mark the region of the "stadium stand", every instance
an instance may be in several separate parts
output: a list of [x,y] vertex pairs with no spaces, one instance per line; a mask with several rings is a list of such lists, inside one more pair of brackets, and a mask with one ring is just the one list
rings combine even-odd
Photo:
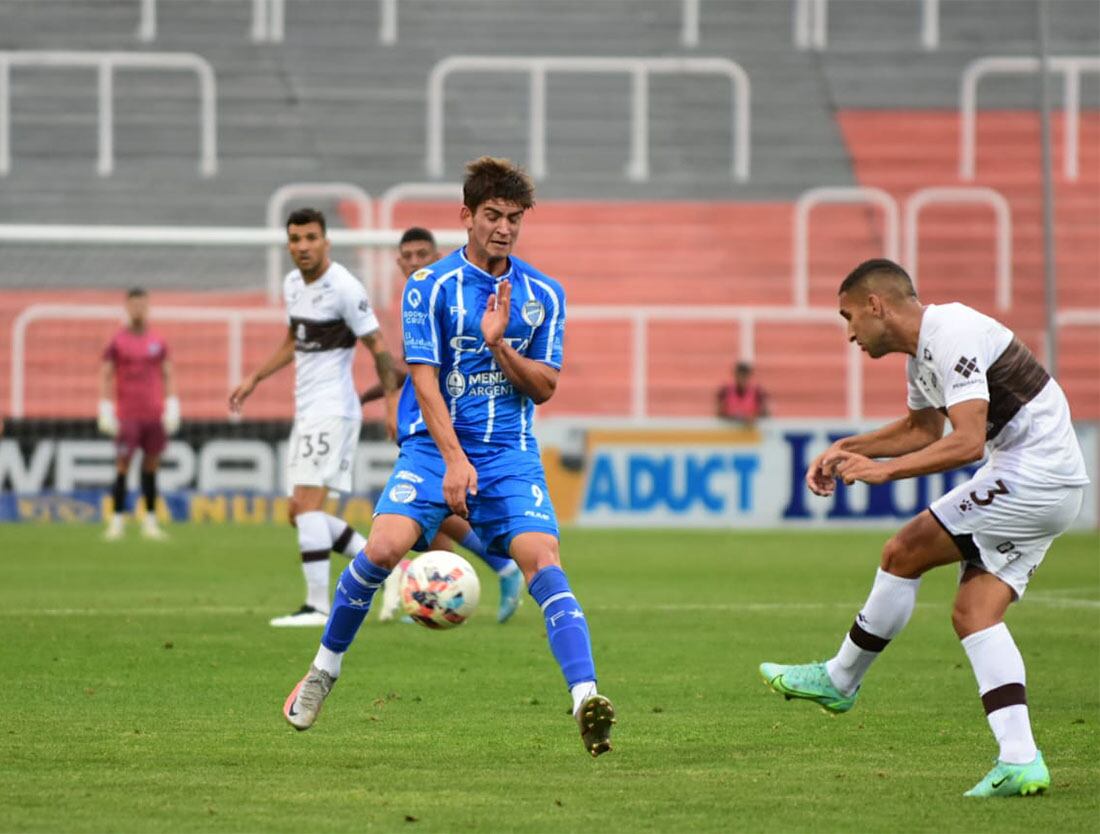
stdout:
[[[731,179],[728,82],[655,76],[650,80],[650,176],[644,183],[627,178],[630,82],[622,77],[553,75],[547,87],[547,172],[520,251],[566,285],[572,305],[689,307],[791,305],[793,203],[810,187],[863,185],[882,188],[901,206],[919,188],[958,184],[958,86],[966,63],[985,55],[1034,53],[1032,6],[1000,0],[940,3],[940,48],[930,53],[919,42],[919,3],[830,2],[828,46],[821,52],[800,51],[792,44],[792,4],[770,0],[702,3],[699,45],[686,49],[680,42],[681,4],[675,0],[515,1],[505,16],[495,0],[399,0],[401,34],[393,47],[378,44],[381,4],[288,0],[284,43],[251,42],[251,4],[159,0],[155,42],[136,39],[137,4],[129,0],[0,1],[0,49],[151,50],[197,52],[210,62],[218,79],[219,172],[209,179],[197,173],[198,101],[193,80],[133,71],[116,79],[115,173],[96,175],[96,77],[76,71],[21,69],[12,71],[11,170],[0,187],[0,222],[35,222],[259,226],[270,193],[289,182],[351,181],[377,197],[397,182],[426,180],[426,80],[433,65],[450,55],[514,54],[724,57],[742,64],[752,83],[752,171],[747,183]],[[1026,76],[983,81],[975,185],[997,189],[1012,211],[1013,307],[1005,314],[994,308],[993,213],[981,206],[929,206],[921,216],[920,283],[925,300],[959,299],[1004,317],[1034,349],[1042,345],[1044,322],[1036,81]],[[11,322],[35,302],[111,303],[135,275],[154,290],[156,305],[206,305],[264,305],[265,259],[262,250],[236,247],[179,249],[6,245],[0,264],[0,367],[10,368]],[[1059,308],[1100,310],[1100,85],[1094,75],[1082,78],[1079,179],[1061,177],[1061,113],[1054,118]],[[778,416],[846,414],[845,349],[834,324],[783,324],[757,328],[754,360]],[[715,388],[741,344],[738,325],[684,320],[649,325],[647,414],[706,417]],[[445,183],[457,180],[463,160],[487,152],[527,159],[528,84],[524,76],[471,75],[448,81]],[[95,399],[92,368],[106,324],[39,323],[29,329],[26,414],[67,416],[90,415]],[[602,340],[589,323],[577,321],[570,330],[568,375],[545,413],[629,414],[633,331],[627,321]],[[882,218],[864,206],[823,206],[815,211],[810,237],[809,304],[831,307],[838,281],[856,260],[883,252]],[[225,347],[220,327],[164,324],[177,356],[186,416],[224,417]],[[1100,418],[1100,326],[1078,323],[1059,332],[1062,379],[1078,418]],[[1052,3],[1052,49],[1058,54],[1096,55],[1100,34],[1094,1]],[[893,414],[902,383],[898,362],[864,363],[863,414]],[[394,208],[393,223],[455,227],[455,206],[432,201],[404,201]],[[257,395],[255,417],[287,416],[289,378]],[[278,338],[278,325],[247,325],[243,349],[247,367]],[[355,226],[363,220],[352,205],[321,201],[333,217]],[[0,374],[0,403],[10,403],[10,374]]]

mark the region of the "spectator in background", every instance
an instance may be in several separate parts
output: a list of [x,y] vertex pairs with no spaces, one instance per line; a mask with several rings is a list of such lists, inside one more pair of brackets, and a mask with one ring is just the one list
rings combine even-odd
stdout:
[[764,390],[754,379],[754,368],[749,362],[739,361],[734,367],[734,379],[720,388],[717,394],[717,414],[720,418],[737,422],[749,427],[753,426],[758,418],[769,416],[767,398]]

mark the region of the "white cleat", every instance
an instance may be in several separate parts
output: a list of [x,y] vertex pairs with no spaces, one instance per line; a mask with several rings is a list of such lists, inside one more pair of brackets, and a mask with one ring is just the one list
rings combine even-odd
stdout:
[[155,517],[147,514],[143,519],[141,532],[143,537],[150,540],[159,541],[163,541],[169,538],[167,534],[158,524]]
[[270,625],[276,627],[293,627],[324,626],[328,619],[329,614],[305,603],[299,610],[291,614],[270,619]]
[[403,613],[400,596],[400,588],[402,580],[411,562],[409,559],[402,559],[386,579],[383,585],[383,594],[379,614],[379,620],[383,622],[395,620]]
[[327,672],[311,665],[308,673],[292,691],[284,703],[283,714],[287,721],[299,731],[307,730],[313,725],[327,696],[330,692],[336,680]]
[[112,515],[103,534],[104,541],[117,541],[122,539],[125,531],[124,526],[124,517],[121,515]]

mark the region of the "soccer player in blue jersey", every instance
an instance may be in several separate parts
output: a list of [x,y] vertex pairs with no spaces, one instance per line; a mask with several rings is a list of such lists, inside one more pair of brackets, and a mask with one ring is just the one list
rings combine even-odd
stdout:
[[[514,560],[507,556],[489,552],[465,519],[452,515],[441,523],[439,530],[429,546],[431,550],[443,550],[454,551],[457,544],[481,558],[498,577],[500,592],[497,620],[503,624],[515,613],[521,601],[523,578]],[[399,242],[396,264],[405,279],[440,259],[435,238],[428,229],[414,226],[405,230]],[[379,620],[386,621],[394,619],[400,612],[399,588],[401,579],[412,560],[403,559],[392,572],[384,584]],[[361,394],[360,401],[364,404],[381,398],[385,392],[380,382]],[[403,617],[404,622],[413,623],[410,617]],[[405,375],[398,372],[403,383]]]
[[466,518],[485,545],[515,558],[544,617],[550,648],[568,684],[584,747],[594,757],[611,750],[610,733],[616,717],[610,700],[597,693],[595,668],[585,615],[560,564],[558,529],[532,427],[535,406],[554,395],[562,360],[566,300],[560,284],[512,255],[525,212],[534,205],[532,180],[510,161],[485,156],[468,164],[460,216],[468,232],[467,245],[410,277],[402,302],[405,359],[410,371],[401,393],[398,415],[400,454],[380,501],[367,544],[341,576],[320,646],[309,671],[285,700],[284,717],[300,731],[311,727],[340,672],[341,661],[370,608],[372,596],[408,550],[431,540],[444,518],[453,513]]

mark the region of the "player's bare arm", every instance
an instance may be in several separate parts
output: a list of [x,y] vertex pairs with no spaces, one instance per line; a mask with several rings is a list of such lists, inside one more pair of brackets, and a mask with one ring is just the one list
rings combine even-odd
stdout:
[[240,412],[244,402],[260,382],[292,362],[295,354],[295,338],[292,329],[288,328],[286,335],[283,341],[263,364],[258,369],[239,384],[230,395],[229,404],[231,412],[236,413]]
[[835,457],[824,462],[825,467],[833,466],[838,476],[848,485],[860,480],[872,484],[947,471],[978,461],[984,456],[988,402],[980,398],[959,403],[949,408],[948,415],[953,427],[953,432],[918,450],[887,461],[875,461],[864,455],[847,451],[838,451]]
[[[361,404],[375,401],[384,396],[385,391],[381,381],[373,385],[361,393],[359,398]],[[399,388],[404,382],[407,376],[406,372],[396,368],[396,372],[398,379],[398,384]]]
[[411,364],[409,369],[420,410],[428,430],[446,465],[446,470],[442,484],[444,497],[452,511],[463,518],[469,516],[465,496],[477,493],[477,472],[468,459],[455,433],[448,408],[440,392],[437,366],[422,364]]
[[375,330],[361,337],[360,340],[373,356],[375,367],[385,398],[385,421],[387,436],[391,439],[396,439],[397,419],[397,395],[404,378],[397,369],[394,361],[387,349],[380,330]]
[[811,491],[825,497],[834,492],[836,474],[832,465],[826,466],[825,461],[836,461],[840,452],[852,453],[869,458],[898,457],[924,448],[942,438],[945,418],[936,408],[927,408],[916,410],[911,410],[907,416],[872,431],[840,439],[815,458],[808,467],[805,480]]
[[481,324],[482,335],[486,345],[491,351],[497,365],[513,385],[537,404],[548,401],[556,389],[559,371],[545,364],[522,356],[503,339],[510,315],[511,303],[511,283],[504,279],[498,286],[497,293],[489,296]]

